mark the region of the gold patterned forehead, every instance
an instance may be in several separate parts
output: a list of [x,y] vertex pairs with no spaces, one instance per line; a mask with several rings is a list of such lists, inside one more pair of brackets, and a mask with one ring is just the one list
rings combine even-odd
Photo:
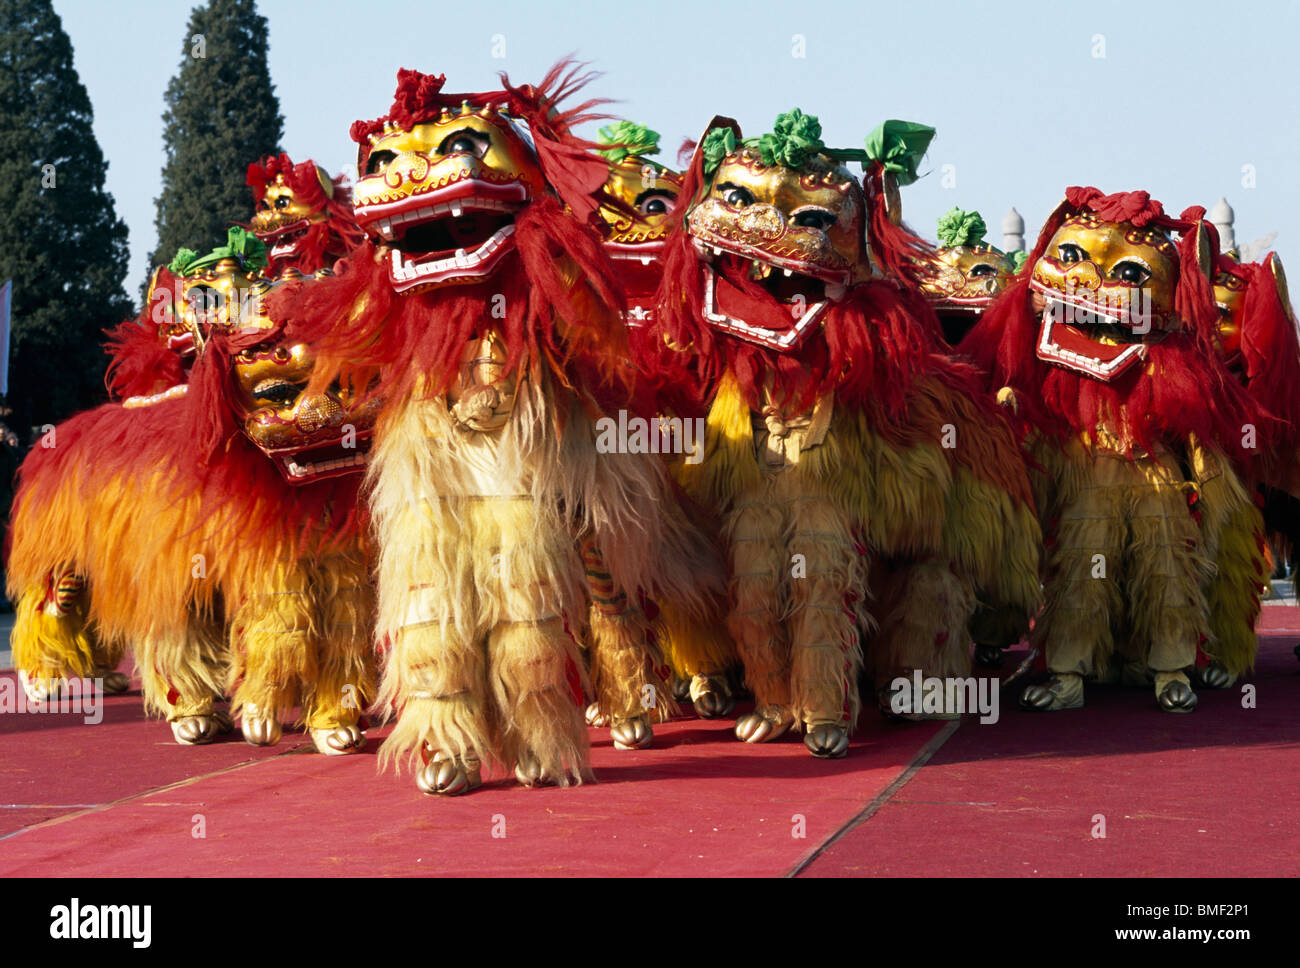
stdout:
[[1159,251],[1163,257],[1177,260],[1176,248],[1170,238],[1163,230],[1150,228],[1140,228],[1126,222],[1118,223],[1109,222],[1090,212],[1082,212],[1067,217],[1062,226],[1072,226],[1092,230],[1098,230],[1110,225],[1116,225],[1123,230],[1125,240],[1131,244],[1144,246]]
[[[801,186],[809,190],[828,188],[843,194],[849,194],[857,182],[847,168],[821,155],[815,155],[807,158],[803,166],[796,170]],[[782,165],[768,165],[763,162],[757,151],[749,147],[743,147],[726,156],[714,176],[713,185],[718,183],[724,171],[728,169],[741,168],[756,174],[763,174],[783,170],[791,170]]]

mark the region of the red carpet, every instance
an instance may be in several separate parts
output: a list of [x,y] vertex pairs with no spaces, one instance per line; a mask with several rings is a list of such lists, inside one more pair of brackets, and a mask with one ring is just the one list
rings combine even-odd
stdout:
[[[1200,690],[1197,711],[1184,717],[1160,712],[1149,690],[1091,687],[1083,710],[1046,714],[1022,712],[1005,695],[999,723],[981,726],[969,717],[917,775],[868,820],[822,851],[801,873],[805,876],[1164,875],[1174,876],[1295,875],[1300,872],[1300,664],[1291,650],[1300,639],[1300,609],[1274,605],[1263,609],[1261,654],[1251,682],[1256,686],[1256,709],[1243,709],[1241,683],[1224,691]],[[1105,839],[1092,837],[1097,814],[1105,816]]]
[[[375,729],[366,755],[321,758],[295,733],[270,750],[250,748],[236,734],[208,747],[184,748],[172,744],[166,725],[143,719],[137,694],[107,699],[103,724],[84,727],[78,715],[0,715],[0,875],[641,875],[822,876],[982,874],[1262,874],[1299,872],[1300,667],[1290,649],[1300,638],[1300,608],[1269,607],[1260,628],[1282,632],[1267,637],[1255,675],[1257,709],[1242,710],[1240,689],[1200,692],[1200,708],[1188,717],[1161,714],[1146,691],[1093,687],[1084,711],[1033,716],[1014,708],[1014,695],[1003,695],[1000,722],[890,726],[869,712],[845,761],[814,761],[796,736],[768,747],[750,747],[730,739],[730,724],[684,720],[656,728],[656,748],[637,752],[613,751],[606,731],[592,731],[598,783],[574,789],[525,790],[500,777],[464,799],[442,800],[419,795],[409,775],[376,774],[374,751],[384,731]],[[1093,839],[1094,814],[1106,815],[1106,839]]]
[[[108,699],[104,725],[70,726],[71,716],[4,716],[6,759],[0,771],[1,875],[381,875],[424,874],[528,875],[780,875],[828,838],[903,772],[916,753],[939,729],[935,723],[892,728],[871,716],[843,762],[816,762],[795,736],[768,747],[749,747],[730,738],[730,722],[683,721],[656,727],[656,748],[643,751],[614,751],[606,731],[593,731],[593,761],[599,782],[578,788],[525,790],[499,777],[468,797],[446,800],[420,795],[409,776],[377,775],[374,752],[384,731],[374,731],[367,755],[331,758],[315,755],[302,738],[291,733],[273,750],[255,750],[233,735],[209,747],[183,748],[172,743],[165,724],[143,721],[136,695]],[[192,836],[201,814],[206,837]]]

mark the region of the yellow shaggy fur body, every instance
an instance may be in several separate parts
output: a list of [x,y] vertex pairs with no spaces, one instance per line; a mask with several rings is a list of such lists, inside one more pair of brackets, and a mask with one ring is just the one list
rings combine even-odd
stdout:
[[[764,455],[763,420],[747,407],[730,377],[719,388],[709,413],[703,461],[677,468],[686,492],[720,517],[731,560],[731,610],[727,620],[758,704],[784,705],[805,728],[822,723],[853,724],[858,715],[857,674],[864,661],[880,687],[905,670],[920,669],[924,675],[959,675],[969,670],[967,627],[978,601],[1021,613],[1024,623],[1040,601],[1036,573],[1039,534],[1021,469],[999,470],[1019,482],[1018,494],[976,474],[972,465],[983,458],[1016,465],[1017,454],[1008,432],[982,427],[968,403],[936,381],[922,380],[912,390],[910,444],[900,445],[874,432],[863,413],[822,401],[818,406],[825,433],[804,437],[796,457],[777,464]],[[669,645],[680,663],[713,661],[713,656],[692,655],[697,642],[674,636]],[[944,427],[954,432],[953,448],[970,447],[960,462],[941,443]]]
[[1264,517],[1223,455],[1194,440],[1190,449],[1190,464],[1199,492],[1197,507],[1201,515],[1201,527],[1207,555],[1216,567],[1205,588],[1206,604],[1209,611],[1211,636],[1204,648],[1234,678],[1252,670],[1258,649],[1258,638],[1254,629],[1260,606],[1260,599],[1268,580],[1264,551]]
[[[670,493],[666,471],[653,455],[597,453],[594,421],[537,368],[517,379],[508,416],[484,430],[463,423],[443,398],[413,398],[393,406],[380,419],[369,474],[371,508],[378,541],[379,637],[390,644],[378,705],[399,711],[398,722],[380,752],[383,763],[435,756],[455,758],[469,770],[484,762],[508,767],[529,760],[554,782],[565,784],[589,778],[587,734],[579,703],[586,681],[577,638],[588,621],[589,593],[579,538],[598,548],[612,588],[676,603],[696,603],[705,568],[703,555],[692,562],[686,522],[663,503]],[[628,613],[592,617],[592,660],[603,708],[617,716],[638,710],[646,683],[664,700],[668,693],[656,675],[641,623]]]
[[[25,491],[15,505],[7,576],[10,593],[22,607],[15,633],[22,644],[17,666],[32,675],[55,666],[64,669],[104,668],[95,656],[120,657],[126,646],[133,648],[147,709],[170,720],[209,713],[215,700],[234,688],[236,707],[253,700],[267,715],[283,715],[301,700],[304,719],[313,726],[354,725],[374,693],[369,629],[372,611],[364,558],[354,539],[332,556],[303,558],[303,523],[283,518],[270,527],[249,527],[247,509],[253,494],[206,507],[199,487],[185,489],[167,467],[135,467],[106,472],[93,457],[100,442],[89,435],[73,441],[46,489]],[[40,608],[51,573],[85,576],[87,605],[59,620],[54,634]],[[328,533],[329,521],[314,524]],[[232,641],[224,629],[229,617]]]
[[[1185,458],[1166,449],[1131,458],[1099,447],[1092,450],[1076,439],[1063,448],[1037,446],[1034,456],[1046,472],[1042,513],[1049,524],[1046,605],[1034,629],[1034,640],[1044,646],[1051,672],[1103,676],[1114,657],[1158,676],[1181,676],[1195,664],[1198,644],[1237,672],[1248,666],[1254,648],[1242,639],[1243,630],[1252,638],[1249,600],[1262,565],[1244,547],[1254,548],[1258,516],[1226,462],[1218,455],[1193,447],[1191,480]],[[1189,505],[1198,506],[1203,519],[1199,525]]]
[[116,668],[121,658],[120,650],[104,648],[89,626],[84,592],[68,611],[61,611],[47,606],[45,588],[32,588],[20,594],[15,611],[15,623],[10,640],[14,667],[24,672],[30,679],[55,680],[68,677],[88,678]]

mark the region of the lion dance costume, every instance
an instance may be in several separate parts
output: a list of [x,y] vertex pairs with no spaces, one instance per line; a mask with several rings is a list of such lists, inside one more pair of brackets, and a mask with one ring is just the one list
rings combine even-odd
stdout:
[[[484,763],[500,762],[523,784],[568,783],[589,775],[587,736],[581,708],[584,675],[578,644],[590,595],[578,543],[593,543],[613,595],[692,601],[710,553],[706,540],[671,512],[670,482],[657,456],[597,450],[597,423],[626,402],[633,382],[620,317],[623,299],[594,225],[609,169],[605,160],[570,131],[590,104],[560,111],[559,102],[583,83],[575,71],[559,65],[539,84],[466,94],[443,93],[444,78],[403,69],[389,115],[353,125],[360,174],[353,191],[356,219],[371,236],[333,279],[304,284],[272,304],[275,313],[314,322],[337,373],[375,375],[383,400],[369,474],[377,547],[379,604],[378,637],[387,654],[379,705],[397,710],[398,722],[380,753],[385,762],[418,756],[417,785],[426,792],[454,796],[479,786]],[[635,622],[630,630],[592,628],[592,661],[597,696],[616,726],[640,719],[624,745],[641,745],[649,728],[644,696],[669,701],[647,640]],[[619,615],[591,610],[592,626]]]
[[[726,618],[757,707],[736,723],[736,736],[747,742],[770,741],[794,726],[816,757],[843,757],[860,708],[858,678],[864,664],[878,687],[915,668],[930,676],[962,675],[969,670],[969,624],[978,602],[1017,607],[1026,621],[1038,603],[1036,526],[1025,471],[1010,430],[991,401],[982,401],[973,371],[942,356],[938,322],[912,287],[913,261],[926,247],[898,223],[897,184],[911,179],[933,129],[889,121],[868,138],[868,152],[831,150],[822,143],[818,119],[795,110],[778,118],[773,132],[747,140],[730,119],[715,118],[697,148],[682,191],[681,219],[666,247],[664,288],[640,349],[682,408],[690,405],[683,390],[697,387],[707,426],[703,461],[679,468],[686,491],[716,515],[730,555],[730,611]],[[691,651],[695,644],[689,627],[670,636],[671,650]],[[866,189],[842,164],[848,158],[864,163]]]
[[[341,178],[332,180],[311,161],[296,165],[283,153],[250,165],[247,179],[257,203],[251,229],[258,238],[269,245],[267,267],[244,279],[245,284],[261,278],[298,278],[318,272],[360,241],[360,232],[352,218],[349,191]],[[109,364],[105,383],[114,400],[134,399],[133,405],[182,393],[196,354],[194,330],[184,313],[172,311],[186,302],[185,292],[217,292],[210,286],[216,277],[212,264],[202,270],[203,278],[180,279],[169,267],[157,267],[151,277],[141,314],[108,332]],[[53,592],[43,607],[50,619],[65,626],[64,635],[40,639],[56,649],[50,653],[35,651],[35,642],[23,646],[28,668],[19,671],[30,697],[38,702],[48,697],[51,682],[93,673],[102,680],[106,692],[124,692],[130,681],[116,669],[122,658],[123,644],[111,645],[98,640],[85,618],[89,607],[85,577],[69,572],[49,579]],[[62,663],[57,643],[83,639],[92,661],[77,657],[70,666]],[[221,638],[219,628],[204,630],[205,638]],[[194,735],[211,738],[209,730]],[[74,653],[63,650],[64,657],[72,659]],[[229,285],[229,273],[222,273],[223,280]]]
[[956,346],[1006,285],[1019,266],[1014,258],[1003,253],[985,240],[986,224],[978,212],[968,212],[955,207],[938,220],[938,244],[931,256],[922,262],[921,281],[922,291],[940,319],[947,344]]
[[1047,549],[1044,607],[1031,640],[1044,649],[1050,682],[1027,687],[1021,701],[1027,708],[1052,710],[1081,707],[1086,676],[1154,684],[1158,705],[1169,712],[1189,712],[1197,705],[1189,677],[1202,650],[1235,675],[1251,665],[1256,644],[1252,626],[1262,574],[1259,517],[1235,469],[1250,460],[1254,429],[1266,441],[1267,427],[1212,351],[1215,310],[1210,290],[1211,244],[1194,211],[1172,219],[1144,191],[1106,195],[1094,188],[1070,188],[1042,231],[1027,266],[959,347],[987,368],[1026,428]]
[[271,279],[292,278],[296,275],[312,275],[322,268],[328,268],[362,242],[364,235],[353,219],[350,192],[342,176],[331,180],[326,172],[310,160],[295,165],[287,155],[282,153],[249,165],[246,180],[254,196],[255,214],[248,227],[268,246],[268,275]]
[[[182,284],[183,304],[175,309],[196,350],[190,380],[177,390],[100,406],[65,422],[23,464],[11,536],[8,578],[21,610],[15,633],[17,665],[55,658],[59,670],[92,671],[87,643],[133,644],[147,707],[168,717],[178,742],[209,742],[224,722],[212,705],[231,688],[246,740],[262,746],[280,738],[280,718],[297,704],[320,752],[349,753],[363,745],[359,714],[374,694],[369,632],[372,604],[357,512],[357,488],[371,414],[337,392],[305,393],[313,362],[310,348],[265,316],[262,244],[236,227],[227,245],[202,258],[184,249],[170,267]],[[79,577],[84,611],[49,612],[63,589],[50,576]]]

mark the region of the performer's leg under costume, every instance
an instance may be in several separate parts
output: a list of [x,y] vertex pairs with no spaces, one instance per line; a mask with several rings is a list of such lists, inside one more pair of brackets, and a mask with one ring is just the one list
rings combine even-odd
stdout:
[[313,569],[313,611],[319,618],[313,643],[316,653],[314,678],[304,682],[302,717],[319,752],[329,754],[352,752],[365,745],[360,726],[361,711],[374,699],[375,679],[372,643],[373,593],[365,560],[359,551],[329,555],[317,562]]

